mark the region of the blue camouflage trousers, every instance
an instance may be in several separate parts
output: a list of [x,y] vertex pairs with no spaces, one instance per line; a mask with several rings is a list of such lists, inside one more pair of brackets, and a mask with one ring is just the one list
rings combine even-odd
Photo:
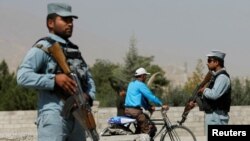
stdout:
[[207,135],[208,125],[224,125],[228,124],[229,120],[229,116],[228,113],[224,113],[226,112],[219,110],[215,110],[217,111],[213,111],[212,113],[206,113],[205,116],[205,132]]
[[38,116],[36,124],[37,124],[38,140],[39,141],[86,141],[86,138],[85,131],[75,119],[74,117],[71,117],[67,119],[63,118],[60,113],[43,113]]

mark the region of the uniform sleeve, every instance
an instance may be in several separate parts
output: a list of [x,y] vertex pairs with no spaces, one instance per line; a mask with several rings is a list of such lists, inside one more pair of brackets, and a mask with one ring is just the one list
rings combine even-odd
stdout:
[[19,66],[17,72],[17,81],[18,85],[25,87],[30,88],[38,89],[51,90],[54,88],[55,82],[54,80],[55,74],[47,74],[40,72],[38,72],[48,65],[48,55],[42,50],[38,48],[34,47],[32,47],[27,53],[26,55]]
[[95,98],[96,90],[96,88],[95,83],[93,79],[92,75],[88,69],[87,76],[88,89],[88,93],[94,101]]
[[225,92],[225,90],[226,92],[228,88],[229,90],[230,84],[230,80],[226,75],[222,74],[218,76],[215,81],[214,85],[212,89],[206,88],[203,93],[203,97],[204,96],[209,99],[215,100],[222,96]]

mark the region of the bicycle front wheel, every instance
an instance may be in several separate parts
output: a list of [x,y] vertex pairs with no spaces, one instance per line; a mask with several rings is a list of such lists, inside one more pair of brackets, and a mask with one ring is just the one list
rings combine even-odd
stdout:
[[172,125],[170,129],[165,131],[162,135],[160,139],[160,141],[196,141],[196,138],[193,132],[188,128],[184,126],[180,125]]

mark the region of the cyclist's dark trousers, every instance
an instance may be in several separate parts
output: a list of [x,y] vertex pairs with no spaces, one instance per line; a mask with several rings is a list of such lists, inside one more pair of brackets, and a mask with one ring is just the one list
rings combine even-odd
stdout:
[[125,114],[130,116],[136,119],[137,121],[137,126],[136,133],[144,133],[149,134],[150,137],[153,137],[154,136],[156,131],[156,126],[155,128],[154,124],[151,124],[149,116],[147,114],[143,113],[142,109],[138,108],[126,108],[125,110]]

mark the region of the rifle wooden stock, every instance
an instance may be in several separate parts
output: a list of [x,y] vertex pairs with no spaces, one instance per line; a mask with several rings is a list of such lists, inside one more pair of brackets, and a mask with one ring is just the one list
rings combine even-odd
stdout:
[[[87,100],[85,99],[84,94],[88,95],[82,91],[81,84],[76,74],[72,73],[69,66],[68,66],[66,58],[58,42],[57,42],[52,45],[52,46],[48,48],[48,50],[54,58],[64,73],[70,76],[77,84],[77,91],[75,95],[71,96],[66,99],[65,100],[64,110],[63,111],[66,116],[72,113],[73,115],[79,122],[82,127],[87,130],[87,131],[93,140],[93,141],[97,141],[99,140],[99,136],[96,130],[96,125],[94,117],[91,111],[91,108]],[[76,109],[73,105],[76,103],[77,104],[77,108]]]
[[[210,81],[212,77],[212,73],[213,72],[209,71],[204,78],[202,82],[198,85],[197,86],[195,89],[193,93],[193,95],[188,101],[185,106],[182,116],[182,120],[179,123],[181,124],[185,122],[186,118],[189,113],[192,108],[193,110],[193,106],[190,103],[191,101],[196,102],[197,98],[199,94],[198,91],[199,93],[200,88],[201,88],[208,84],[209,80]],[[200,104],[199,106],[201,106]]]
[[204,85],[208,84],[209,80],[210,81],[212,77],[212,73],[213,72],[209,71],[208,72],[202,82],[201,82],[199,87],[201,87],[199,88],[206,86]]
[[208,84],[209,80],[210,81],[212,77],[212,72],[210,71],[208,71],[202,82],[199,84],[193,93],[193,95],[190,100],[195,102],[197,97],[198,97],[199,93],[198,92],[200,89],[201,88]]
[[96,123],[95,122],[94,117],[91,111],[89,111],[86,109],[82,109],[85,117],[87,121],[86,122],[86,126],[91,130],[95,129],[96,127]]
[[66,60],[66,58],[61,48],[59,43],[57,42],[55,42],[52,46],[48,48],[48,50],[57,62],[63,71],[64,73],[69,75],[71,72]]

